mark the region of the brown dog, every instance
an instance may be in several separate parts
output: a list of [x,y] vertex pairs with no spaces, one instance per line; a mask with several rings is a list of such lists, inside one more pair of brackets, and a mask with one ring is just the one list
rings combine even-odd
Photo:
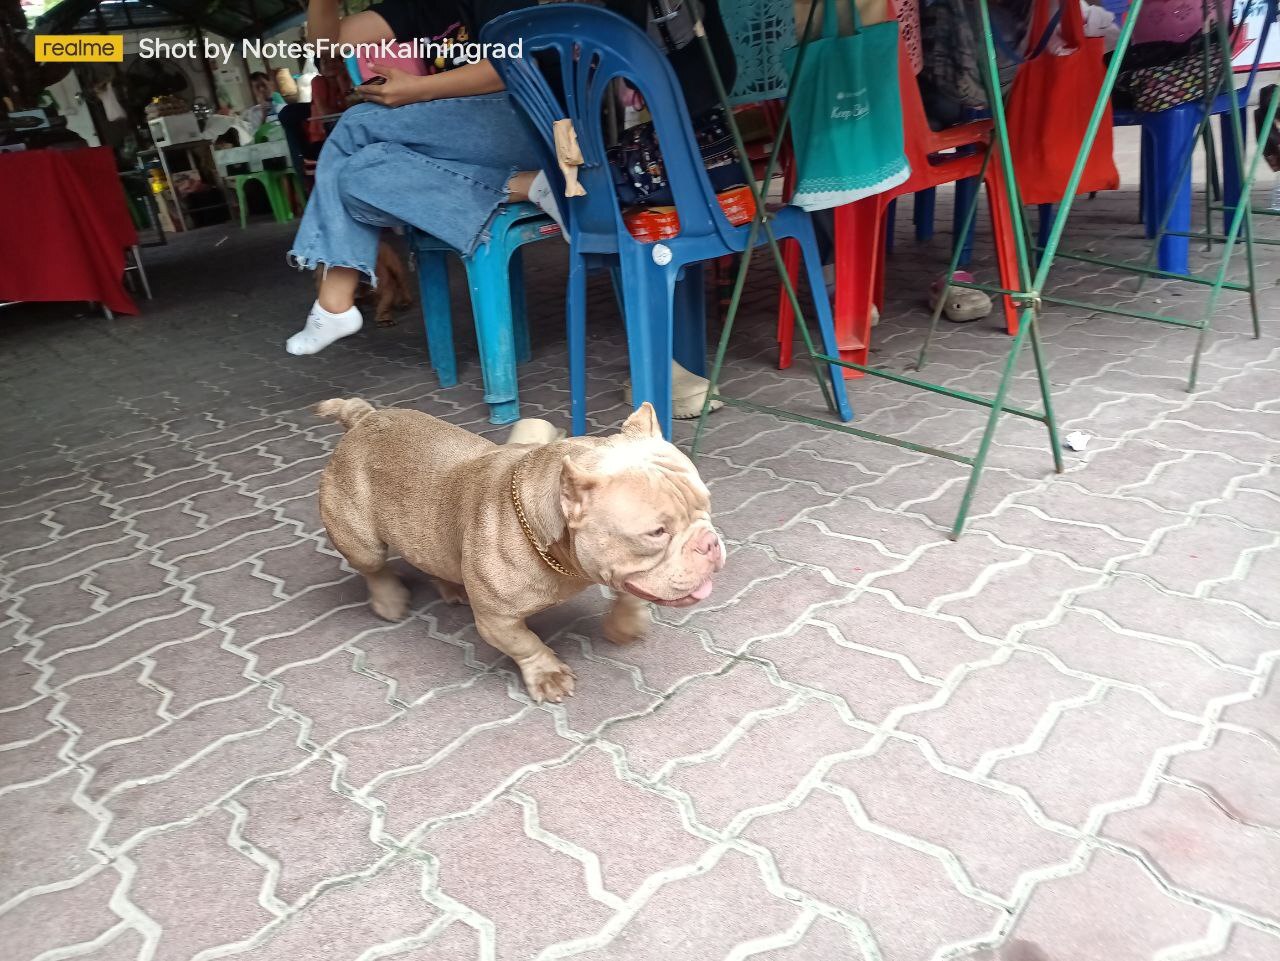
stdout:
[[[413,298],[405,263],[397,248],[385,237],[379,242],[375,267],[378,284],[374,287],[362,281],[356,295],[357,301],[367,301],[372,298],[375,305],[375,317],[378,327],[390,327],[395,325],[394,311],[412,306]],[[315,271],[317,292],[323,275],[323,269]]]
[[673,606],[693,605],[711,594],[712,575],[724,567],[725,549],[709,518],[709,494],[690,460],[663,439],[652,407],[646,403],[625,421],[621,433],[605,438],[569,438],[542,446],[500,445],[414,410],[377,410],[361,399],[333,399],[318,404],[315,411],[348,427],[320,482],[320,510],[333,546],[366,578],[375,614],[397,620],[407,612],[409,592],[386,564],[389,550],[432,576],[445,600],[471,604],[480,637],[514,659],[533,698],[560,701],[574,690],[574,673],[525,625],[526,618],[573,597],[591,584],[604,584],[617,593],[603,630],[608,640],[625,644],[642,636],[650,620],[649,602]]

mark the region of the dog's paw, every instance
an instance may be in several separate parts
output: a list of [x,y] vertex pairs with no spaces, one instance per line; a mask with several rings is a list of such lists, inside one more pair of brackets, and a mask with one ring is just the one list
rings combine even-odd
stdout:
[[616,645],[628,645],[642,639],[647,633],[652,621],[652,614],[649,605],[624,596],[617,599],[602,622],[602,631],[606,639]]
[[442,600],[449,604],[464,605],[469,605],[470,601],[464,586],[438,579],[433,579],[433,583]]
[[375,614],[381,618],[390,621],[400,621],[407,615],[410,601],[410,591],[397,580],[383,582],[370,588],[370,605]]
[[561,703],[566,696],[573,697],[576,678],[572,670],[552,654],[548,653],[519,665],[526,687],[531,697],[539,703],[546,701]]

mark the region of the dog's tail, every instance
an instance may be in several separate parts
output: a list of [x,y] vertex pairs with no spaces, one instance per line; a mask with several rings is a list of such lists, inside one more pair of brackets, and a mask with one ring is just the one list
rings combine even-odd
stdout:
[[367,416],[375,412],[375,408],[365,400],[357,398],[335,398],[320,402],[313,407],[313,411],[319,416],[340,422],[349,431]]

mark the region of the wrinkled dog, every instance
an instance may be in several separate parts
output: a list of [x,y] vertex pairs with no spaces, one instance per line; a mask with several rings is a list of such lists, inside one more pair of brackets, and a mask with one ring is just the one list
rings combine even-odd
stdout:
[[650,622],[649,602],[677,607],[694,604],[711,594],[712,576],[724,566],[725,548],[710,520],[709,493],[690,460],[663,439],[652,407],[646,403],[626,420],[620,434],[604,438],[571,438],[543,446],[499,445],[424,413],[405,409],[377,410],[361,399],[332,399],[318,404],[315,411],[347,428],[320,482],[320,511],[334,547],[367,579],[372,609],[383,618],[400,619],[407,611],[409,592],[385,562],[391,551],[430,575],[446,600],[471,604],[480,636],[516,661],[531,697],[559,702],[574,691],[574,673],[526,626],[526,618],[572,597],[591,584],[603,584],[617,593],[603,626],[607,639],[620,645],[640,638]]

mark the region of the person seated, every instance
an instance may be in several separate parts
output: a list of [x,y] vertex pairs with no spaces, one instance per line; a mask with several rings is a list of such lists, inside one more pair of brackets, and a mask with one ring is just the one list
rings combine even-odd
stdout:
[[[530,200],[564,226],[549,180],[541,170],[541,150],[489,62],[468,63],[442,56],[426,66],[425,77],[388,65],[371,64],[376,79],[357,88],[366,102],[348,110],[325,142],[316,170],[315,186],[289,256],[298,267],[325,270],[306,325],[285,344],[291,354],[312,354],[364,326],[354,300],[361,279],[376,283],[373,271],[380,228],[407,224],[427,232],[468,256],[474,251],[499,204]],[[355,44],[420,39],[438,45],[473,41],[485,23],[509,11],[535,5],[531,0],[458,0],[456,7],[403,0],[383,0],[365,12],[339,19],[336,0],[310,0],[307,36]],[[742,182],[704,57],[693,40],[690,17],[659,17],[651,0],[609,0],[604,4],[643,28],[666,51],[682,87],[716,189]],[[664,177],[637,182],[626,173],[637,151],[615,153],[615,180],[626,203],[670,203]],[[707,0],[703,17],[713,52],[726,86],[733,86],[736,64],[715,0]],[[651,123],[629,132],[627,142],[644,150],[653,140]],[[682,9],[680,0],[658,0],[656,5]]]
[[[461,57],[442,57],[424,65],[425,76],[385,64],[365,63],[373,77],[358,88],[364,101],[347,110],[325,141],[316,170],[314,186],[288,258],[301,269],[323,269],[317,297],[301,330],[287,340],[286,350],[293,355],[311,354],[361,329],[363,322],[354,300],[361,279],[376,285],[375,263],[382,228],[408,225],[429,233],[467,256],[473,253],[500,204],[531,199],[554,217],[559,216],[532,132],[511,101],[489,61],[468,62]],[[533,5],[532,0],[455,0],[451,3],[383,0],[365,11],[342,18],[338,0],[309,0],[307,37],[357,45],[419,40],[433,49],[472,42],[486,23],[507,12]]]

